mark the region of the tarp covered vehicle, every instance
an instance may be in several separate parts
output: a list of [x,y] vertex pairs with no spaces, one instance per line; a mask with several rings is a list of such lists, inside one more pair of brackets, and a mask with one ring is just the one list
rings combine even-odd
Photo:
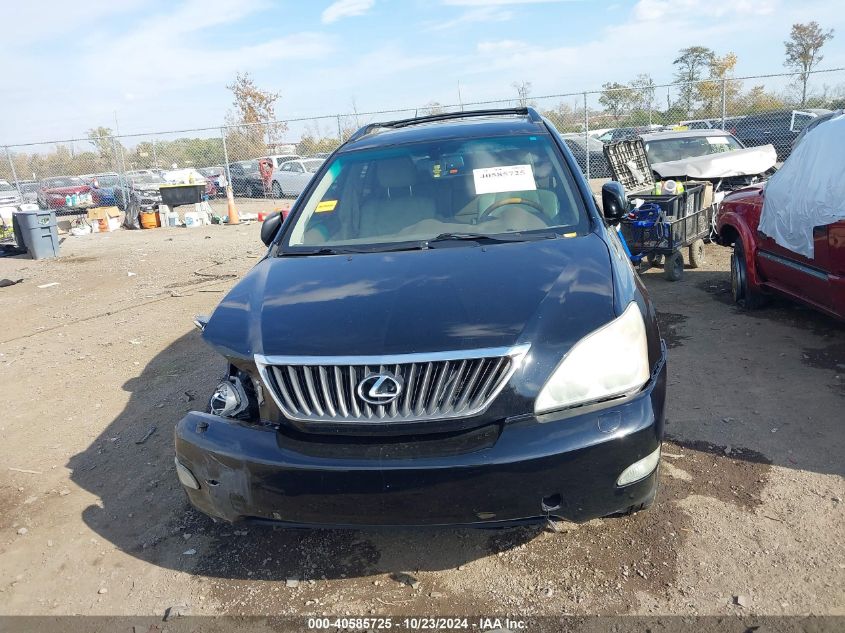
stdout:
[[760,307],[768,293],[780,294],[807,304],[840,319],[845,319],[845,158],[842,148],[845,143],[845,116],[839,116],[819,125],[810,132],[768,183],[736,192],[725,198],[717,215],[718,242],[735,247],[731,262],[732,295],[737,303],[747,308]]

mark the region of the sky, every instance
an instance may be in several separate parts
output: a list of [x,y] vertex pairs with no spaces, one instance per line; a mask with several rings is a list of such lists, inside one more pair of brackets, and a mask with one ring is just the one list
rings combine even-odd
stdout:
[[[680,48],[699,43],[723,54],[732,50],[738,57],[737,76],[783,72],[784,42],[793,23],[814,20],[837,33],[825,49],[821,68],[845,67],[845,12],[831,0],[620,0],[605,2],[586,0],[43,0],[6,7],[0,49],[4,65],[0,111],[0,145],[84,137],[87,129],[98,126],[118,127],[121,133],[141,133],[222,125],[233,100],[226,87],[239,71],[248,71],[260,87],[282,94],[275,109],[279,118],[313,117],[332,113],[418,107],[433,101],[450,104],[464,102],[515,97],[514,82],[531,82],[533,96],[594,90],[610,80],[624,83],[640,73],[650,73],[658,84],[672,80],[672,61]],[[845,72],[824,81],[845,83]]]

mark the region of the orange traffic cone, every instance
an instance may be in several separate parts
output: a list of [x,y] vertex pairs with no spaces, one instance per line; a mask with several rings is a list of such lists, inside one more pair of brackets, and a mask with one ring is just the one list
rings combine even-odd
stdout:
[[231,185],[227,189],[227,211],[228,215],[227,224],[231,225],[240,223],[239,215],[234,201]]

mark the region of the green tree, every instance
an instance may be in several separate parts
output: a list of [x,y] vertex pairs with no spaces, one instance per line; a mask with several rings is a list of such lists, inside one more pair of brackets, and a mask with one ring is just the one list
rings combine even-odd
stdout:
[[616,82],[602,84],[603,91],[598,100],[602,106],[613,118],[617,125],[626,112],[632,107],[636,100],[636,92],[629,87],[623,85]]
[[692,46],[680,50],[678,56],[673,62],[675,69],[674,79],[678,82],[685,84],[679,87],[680,103],[686,108],[687,114],[693,109],[694,99],[696,95],[696,82],[700,80],[704,71],[708,69],[715,55],[711,49],[703,46]]
[[811,71],[822,61],[823,57],[820,52],[826,42],[832,39],[834,33],[832,29],[826,31],[821,28],[817,22],[812,21],[805,24],[797,23],[792,26],[789,40],[784,42],[786,55],[784,65],[798,73],[797,81],[801,91],[801,106],[805,106],[807,99],[807,85]]
[[699,113],[703,117],[713,117],[721,115],[722,94],[724,89],[726,109],[730,110],[735,103],[741,87],[739,82],[731,79],[738,60],[734,53],[730,52],[721,57],[713,55],[709,63],[709,81],[702,81],[694,87],[697,98],[702,104],[702,108]]

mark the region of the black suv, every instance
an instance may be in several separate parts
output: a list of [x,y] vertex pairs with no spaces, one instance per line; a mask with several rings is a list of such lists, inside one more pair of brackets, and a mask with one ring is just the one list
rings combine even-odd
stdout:
[[803,128],[816,117],[814,113],[790,110],[748,115],[737,120],[730,131],[747,147],[754,147],[768,144],[772,144],[775,148],[778,161],[785,161],[791,152],[795,140]]
[[370,125],[358,131],[323,164],[285,219],[270,215],[261,229],[268,254],[223,299],[210,318],[197,317],[205,340],[226,357],[229,369],[210,400],[208,412],[189,412],[176,426],[176,470],[191,502],[202,512],[229,521],[246,520],[304,526],[507,524],[556,516],[577,520],[643,509],[655,499],[664,423],[666,360],[653,306],[611,226],[628,210],[618,182],[603,186],[603,218],[570,152],[552,125],[530,108],[446,114]]

